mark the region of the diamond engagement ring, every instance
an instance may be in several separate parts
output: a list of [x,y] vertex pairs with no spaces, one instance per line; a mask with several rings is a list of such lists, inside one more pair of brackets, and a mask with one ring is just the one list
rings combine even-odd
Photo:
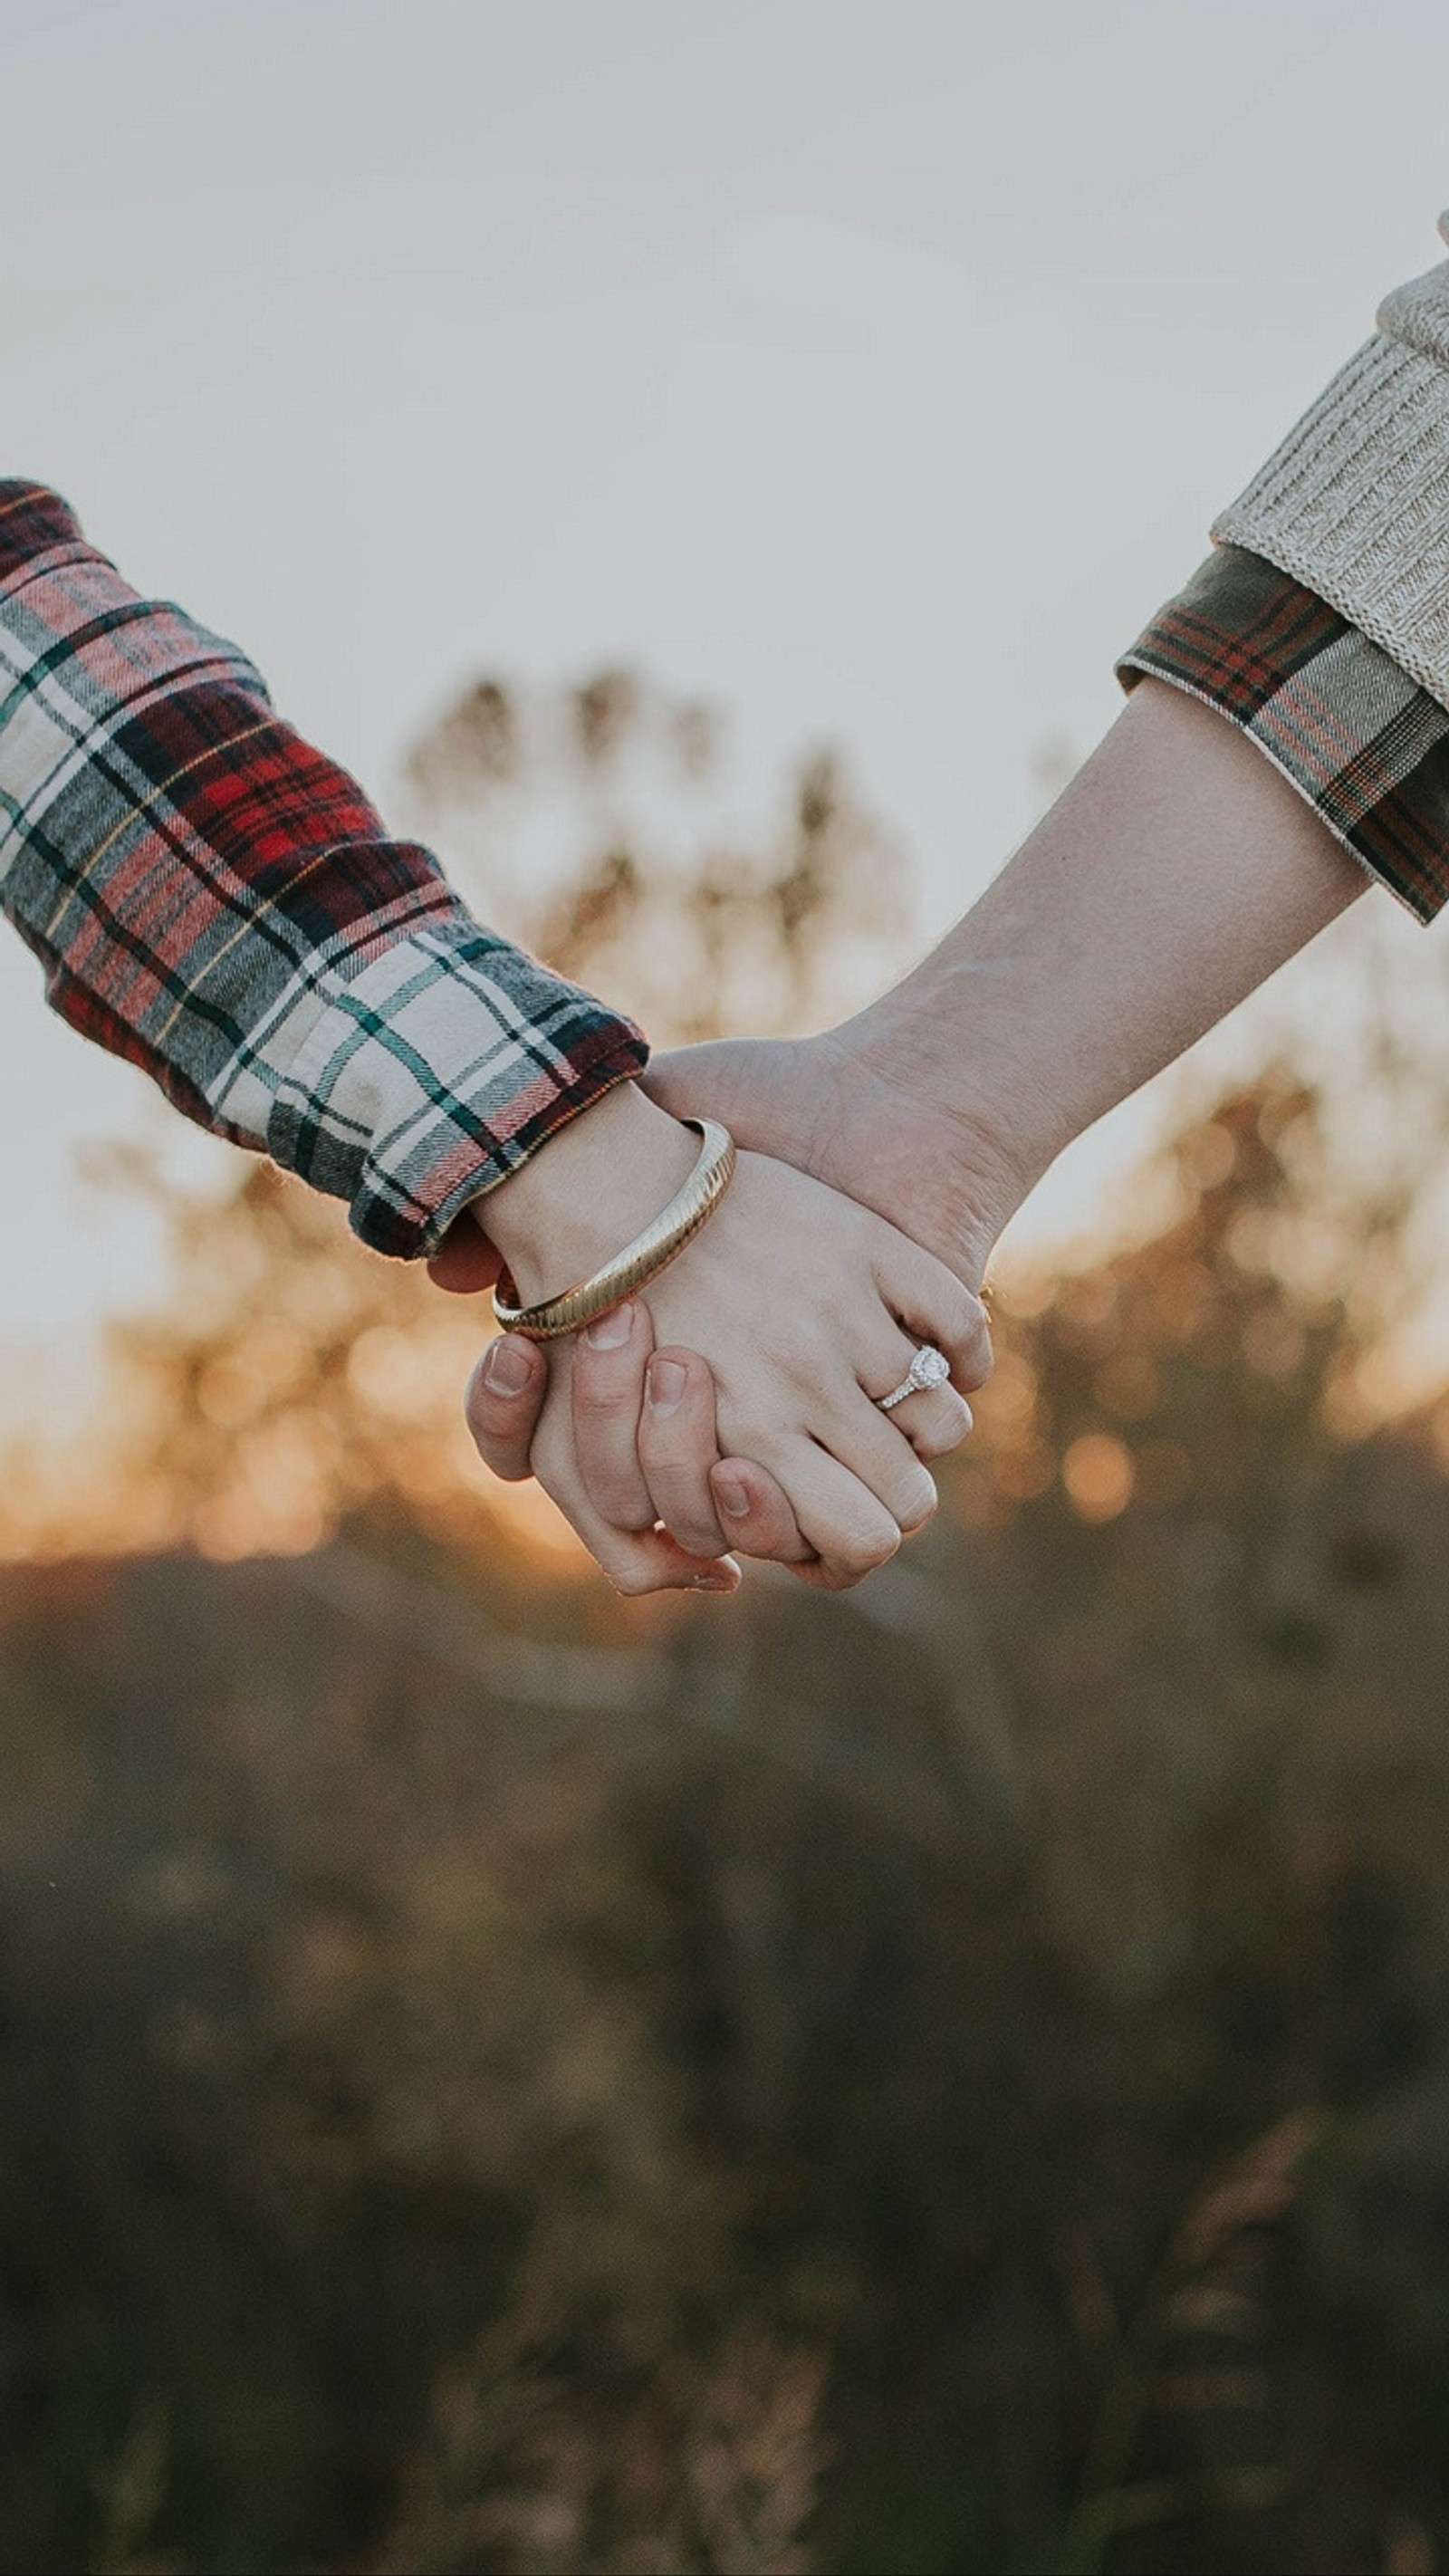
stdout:
[[917,1349],[906,1377],[893,1391],[875,1401],[879,1409],[889,1412],[914,1393],[933,1390],[947,1383],[950,1376],[950,1364],[945,1355],[935,1346],[927,1344]]

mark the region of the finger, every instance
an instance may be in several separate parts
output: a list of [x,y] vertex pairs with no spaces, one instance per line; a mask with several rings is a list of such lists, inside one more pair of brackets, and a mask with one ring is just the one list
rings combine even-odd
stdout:
[[714,1381],[707,1363],[691,1350],[675,1347],[655,1353],[648,1366],[643,1413],[638,1424],[638,1458],[656,1516],[690,1554],[716,1557],[730,1544],[721,1526],[710,1485],[710,1471],[719,1463]]
[[476,1294],[495,1285],[503,1265],[497,1249],[475,1219],[470,1208],[464,1209],[426,1265],[433,1284],[450,1293]]
[[[686,1350],[674,1349],[656,1355],[648,1374],[648,1394],[641,1433],[641,1451],[658,1515],[686,1549],[702,1549],[711,1528],[720,1530],[719,1544],[750,1557],[795,1565],[814,1563],[814,1551],[802,1534],[785,1493],[769,1471],[749,1459],[718,1460],[713,1379],[705,1362]],[[687,1383],[681,1396],[667,1374],[676,1363],[685,1367]]]
[[731,1556],[696,1557],[684,1549],[662,1528],[635,1532],[617,1530],[600,1517],[583,1485],[573,1450],[571,1407],[555,1398],[535,1447],[535,1464],[539,1480],[618,1592],[632,1598],[669,1588],[728,1594],[739,1588],[741,1569]]
[[741,1569],[730,1555],[702,1558],[681,1549],[670,1533],[660,1528],[641,1533],[621,1533],[567,1509],[565,1515],[616,1591],[626,1598],[638,1598],[666,1588],[732,1596],[742,1581]]
[[951,1385],[929,1391],[915,1392],[892,1409],[887,1419],[908,1441],[917,1459],[925,1464],[955,1452],[974,1428],[974,1415],[964,1399]]
[[[935,1483],[894,1414],[882,1414],[872,1395],[899,1385],[910,1366],[917,1346],[906,1339],[883,1311],[878,1313],[860,1364],[871,1372],[873,1384],[869,1391],[854,1380],[822,1375],[817,1391],[821,1402],[812,1424],[813,1436],[838,1465],[866,1486],[903,1536],[919,1530],[934,1514],[939,1500]],[[798,1497],[787,1479],[787,1487],[799,1513]]]
[[[920,1347],[900,1335],[892,1360],[886,1361],[883,1350],[870,1375],[862,1381],[864,1393],[884,1420],[908,1441],[918,1460],[925,1462],[951,1453],[969,1434],[974,1424],[971,1409],[952,1383],[913,1391],[882,1413],[882,1398],[897,1391],[907,1378]],[[889,1387],[883,1382],[894,1368]]]
[[474,1371],[465,1396],[465,1415],[479,1453],[492,1472],[505,1481],[523,1481],[533,1473],[530,1451],[549,1382],[549,1364],[543,1349],[519,1334],[504,1333],[489,1343]]
[[800,1530],[820,1561],[812,1578],[822,1588],[838,1590],[852,1587],[898,1552],[902,1536],[901,1528],[870,1487],[812,1440],[801,1438],[784,1443],[770,1465],[793,1509]]
[[734,1458],[722,1461],[712,1470],[709,1481],[712,1498],[731,1549],[749,1557],[788,1564],[794,1572],[812,1569],[819,1563],[814,1550],[803,1536],[789,1501],[776,1479],[755,1461]]
[[[572,1406],[575,1459],[583,1485],[600,1519],[618,1530],[649,1531],[660,1516],[639,1458],[639,1432],[647,1365],[653,1346],[653,1321],[641,1301],[630,1300],[597,1318],[577,1338],[572,1358]],[[713,1390],[710,1386],[709,1458],[717,1455],[713,1426]],[[719,1553],[726,1544],[722,1536],[711,1553]]]
[[903,1429],[897,1429],[894,1416],[883,1415],[862,1389],[853,1388],[849,1405],[841,1407],[838,1425],[827,1436],[831,1455],[868,1487],[896,1523],[903,1537],[913,1535],[931,1519],[939,1504],[936,1483]]
[[679,1589],[732,1595],[742,1583],[741,1569],[730,1555],[701,1558],[681,1549],[670,1533],[660,1528],[638,1533],[616,1531],[593,1514],[580,1488],[566,1501],[558,1492],[550,1495],[617,1592],[627,1598],[638,1598],[663,1589]]
[[951,1456],[973,1426],[973,1411],[954,1386],[923,1386],[911,1389],[909,1396],[900,1396],[888,1413],[883,1408],[883,1396],[895,1396],[906,1381],[921,1344],[901,1339],[897,1369],[889,1387],[882,1384],[885,1371],[878,1365],[862,1383],[862,1391],[883,1420],[910,1443],[921,1463]]
[[899,1235],[875,1261],[875,1278],[882,1295],[904,1329],[917,1342],[933,1342],[951,1362],[952,1383],[965,1394],[985,1383],[994,1364],[985,1305],[941,1261]]

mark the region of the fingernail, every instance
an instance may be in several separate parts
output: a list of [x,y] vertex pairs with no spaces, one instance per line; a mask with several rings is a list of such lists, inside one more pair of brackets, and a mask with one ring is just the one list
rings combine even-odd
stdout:
[[697,1574],[690,1578],[688,1588],[703,1592],[724,1593],[733,1591],[736,1587],[736,1579],[732,1574]]
[[712,1480],[712,1492],[723,1513],[728,1517],[739,1518],[748,1517],[752,1507],[749,1489],[740,1478],[721,1473]]
[[628,1341],[633,1328],[634,1312],[632,1304],[627,1301],[596,1318],[586,1327],[585,1338],[589,1345],[596,1350],[607,1350],[619,1348]]
[[683,1398],[687,1383],[687,1372],[682,1363],[667,1359],[656,1359],[650,1365],[647,1382],[648,1400],[651,1410],[660,1414],[670,1414],[677,1409]]
[[502,1334],[490,1344],[484,1356],[481,1372],[483,1382],[491,1392],[509,1398],[516,1397],[530,1384],[533,1372],[529,1357],[511,1334]]

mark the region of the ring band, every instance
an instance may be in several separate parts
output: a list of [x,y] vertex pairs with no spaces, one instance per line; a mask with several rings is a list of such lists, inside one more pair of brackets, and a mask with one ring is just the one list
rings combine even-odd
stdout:
[[505,1269],[491,1299],[495,1318],[503,1328],[539,1341],[572,1333],[619,1304],[660,1273],[690,1243],[719,1204],[733,1175],[737,1157],[733,1140],[721,1123],[705,1118],[691,1118],[680,1122],[697,1130],[703,1142],[693,1172],[657,1218],[606,1267],[553,1298],[528,1306],[517,1304],[514,1283]]
[[894,1390],[875,1401],[879,1409],[888,1413],[914,1393],[933,1390],[947,1383],[950,1377],[950,1362],[935,1345],[924,1344],[917,1349],[906,1377]]

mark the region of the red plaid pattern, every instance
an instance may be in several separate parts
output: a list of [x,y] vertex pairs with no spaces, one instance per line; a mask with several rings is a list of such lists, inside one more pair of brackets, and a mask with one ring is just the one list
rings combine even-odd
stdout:
[[1145,672],[1197,696],[1222,711],[1309,801],[1338,840],[1422,921],[1429,921],[1449,897],[1449,712],[1375,643],[1310,590],[1257,554],[1226,544],[1218,548],[1178,596],[1164,606],[1117,667],[1126,688]]
[[348,1201],[355,1230],[379,1251],[412,1258],[433,1251],[460,1207],[515,1169],[562,1124],[647,1060],[639,1031],[472,920],[426,849],[390,838],[356,783],[280,721],[252,664],[173,606],[141,600],[86,542],[67,504],[40,486],[0,482],[0,903],[44,964],[49,1001],[85,1035],[142,1065],[186,1114]]

